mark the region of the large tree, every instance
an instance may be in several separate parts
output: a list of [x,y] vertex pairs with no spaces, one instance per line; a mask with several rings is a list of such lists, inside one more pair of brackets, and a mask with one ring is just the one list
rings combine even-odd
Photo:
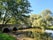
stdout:
[[52,20],[53,22],[53,18],[52,14],[53,14],[50,10],[47,9],[43,11],[42,12],[41,14],[43,19],[46,24],[46,27],[52,26],[53,25]]
[[51,27],[52,25],[53,27],[53,19],[52,12],[50,10],[46,9],[47,10],[43,10],[40,15],[38,14],[34,14],[30,16],[30,23],[32,27],[38,27],[46,29]]
[[14,19],[14,23],[18,23],[18,20],[22,21],[28,17],[29,16],[25,14],[27,14],[31,11],[30,8],[31,7],[29,1],[27,0],[0,0],[0,19],[2,24],[7,24],[10,20],[13,21]]

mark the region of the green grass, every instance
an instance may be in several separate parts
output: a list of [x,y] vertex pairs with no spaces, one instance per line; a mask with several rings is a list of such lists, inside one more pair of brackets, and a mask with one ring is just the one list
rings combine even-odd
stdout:
[[0,34],[0,40],[15,40],[17,39],[7,34],[1,33]]

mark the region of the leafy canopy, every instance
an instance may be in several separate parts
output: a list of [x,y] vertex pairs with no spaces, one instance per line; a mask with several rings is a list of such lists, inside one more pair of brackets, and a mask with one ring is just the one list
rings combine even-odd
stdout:
[[0,0],[0,20],[2,20],[1,23],[6,24],[13,18],[15,19],[14,24],[15,22],[18,23],[17,21],[20,20],[21,22],[23,18],[24,20],[25,16],[27,19],[27,15],[24,14],[27,14],[31,11],[30,8],[31,7],[29,1],[27,0]]

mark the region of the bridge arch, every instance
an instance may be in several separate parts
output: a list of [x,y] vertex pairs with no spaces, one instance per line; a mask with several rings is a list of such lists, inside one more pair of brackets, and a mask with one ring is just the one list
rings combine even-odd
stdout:
[[4,27],[3,29],[2,27],[2,32],[5,33],[9,33],[10,32],[10,28],[6,27]]

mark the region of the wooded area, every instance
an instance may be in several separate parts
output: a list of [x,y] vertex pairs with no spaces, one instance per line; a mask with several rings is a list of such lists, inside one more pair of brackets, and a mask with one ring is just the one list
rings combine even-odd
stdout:
[[[39,14],[34,14],[32,13],[32,14],[30,12],[32,12],[32,9],[30,9],[31,8],[30,2],[28,0],[0,0],[0,29],[1,29],[1,25],[2,25],[2,29],[5,26],[5,28],[7,28],[7,29],[5,29],[5,31],[3,32],[0,30],[0,40],[17,40],[18,37],[18,40],[19,40],[19,39],[22,40],[22,39],[20,39],[20,38],[24,38],[25,37],[25,39],[23,39],[23,40],[28,40],[27,38],[31,38],[31,39],[29,39],[29,40],[53,40],[53,36],[52,33],[47,33],[47,32],[45,32],[45,30],[52,30],[53,31],[53,14],[52,11],[50,11],[49,9],[46,9],[39,13]],[[15,24],[16,26],[14,26],[14,27],[13,26],[8,26],[9,24],[12,24],[13,25]],[[12,30],[10,30],[10,27],[13,27],[13,29]],[[8,28],[6,27],[7,24]],[[17,25],[20,25],[20,26],[17,26]],[[14,38],[14,35],[15,35],[15,38]],[[20,38],[19,38],[19,35],[20,35]],[[7,30],[9,30],[9,32]],[[10,35],[9,37],[8,35]],[[5,38],[6,35],[6,38]],[[18,24],[16,25],[16,24]],[[3,26],[3,25],[5,25]],[[9,29],[8,28],[9,28]],[[6,32],[7,31],[7,32]],[[12,34],[12,35],[11,35]],[[52,35],[52,36],[51,35]],[[12,38],[12,39],[11,39]]]

